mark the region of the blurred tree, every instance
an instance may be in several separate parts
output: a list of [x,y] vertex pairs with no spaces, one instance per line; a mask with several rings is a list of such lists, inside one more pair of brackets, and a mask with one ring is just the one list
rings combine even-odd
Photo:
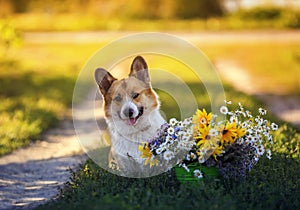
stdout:
[[179,18],[189,19],[192,18],[202,18],[206,19],[210,17],[222,16],[224,13],[223,5],[222,4],[222,0],[188,0],[190,1],[182,0],[175,0],[176,2],[176,16]]
[[174,8],[173,5],[174,0],[138,0],[140,1],[132,0],[128,0],[124,2],[123,6],[123,10],[121,10],[119,14],[129,17],[138,18],[154,19],[170,17],[172,16]]
[[17,13],[21,13],[29,11],[28,10],[28,6],[30,2],[30,0],[9,0],[12,6],[13,10],[13,12]]
[[219,16],[223,15],[223,8],[222,4],[224,0],[137,0],[65,0],[6,0],[7,5],[10,5],[15,13],[33,12],[52,13],[93,13],[98,15],[101,17],[126,17],[154,19],[159,18],[206,18],[214,16]]

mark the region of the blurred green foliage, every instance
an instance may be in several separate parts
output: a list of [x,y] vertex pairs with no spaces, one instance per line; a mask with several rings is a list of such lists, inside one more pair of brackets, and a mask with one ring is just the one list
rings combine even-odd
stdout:
[[2,7],[6,7],[12,13],[25,13],[36,12],[53,14],[54,13],[91,13],[96,14],[100,17],[110,17],[115,16],[122,17],[127,16],[125,17],[154,18],[163,18],[167,17],[176,18],[205,18],[213,16],[219,16],[223,14],[222,0],[191,0],[187,1],[183,0],[138,0],[140,1],[130,0],[125,1],[123,0],[114,1],[108,0],[88,0],[84,1],[80,0],[9,0],[2,4]]
[[268,6],[270,7],[256,7],[249,9],[240,10],[231,15],[233,16],[240,19],[246,21],[271,21],[278,22],[278,24],[281,24],[289,28],[299,28],[300,26],[300,10],[288,8],[276,7],[272,7]]
[[9,20],[4,19],[0,19],[0,49],[3,49],[3,55],[6,56],[8,52],[11,47],[16,47],[20,46],[22,42],[22,38],[21,34],[14,26]]
[[32,71],[21,66],[18,62],[14,61],[1,60],[0,65],[0,82],[1,86],[0,95],[0,156],[9,153],[15,149],[27,145],[32,141],[38,139],[42,131],[55,124],[58,120],[60,118],[64,116],[66,106],[71,104],[74,81],[73,75],[65,76],[58,74],[54,75],[47,74],[47,69],[42,69],[38,72]]
[[0,156],[10,153],[15,149],[28,145],[33,141],[39,139],[42,132],[53,126],[57,126],[58,120],[68,117],[70,113],[67,108],[71,106],[74,86],[78,73],[90,55],[100,47],[99,44],[51,44],[46,43],[42,44],[29,44],[25,41],[23,47],[17,50],[13,49],[14,59],[8,57],[0,58],[0,152]]
[[200,0],[202,1],[196,0],[188,0],[190,1],[182,0],[175,0],[176,4],[175,15],[176,18],[190,19],[195,18],[201,18],[206,19],[212,17],[218,17],[224,15],[224,9],[222,6],[222,1],[220,0],[212,0],[214,1],[208,0]]
[[246,19],[263,20],[272,20],[280,18],[284,10],[278,7],[256,7],[254,8],[253,8],[245,10],[241,10],[236,13],[239,17],[248,20]]

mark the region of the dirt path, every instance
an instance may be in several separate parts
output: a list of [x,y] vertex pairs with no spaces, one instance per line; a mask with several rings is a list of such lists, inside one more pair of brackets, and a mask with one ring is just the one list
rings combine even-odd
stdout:
[[[58,188],[62,186],[65,182],[69,180],[70,174],[69,168],[75,169],[87,159],[87,155],[84,153],[75,133],[72,119],[61,121],[57,128],[51,129],[44,133],[39,141],[33,143],[28,147],[17,150],[10,154],[1,158],[0,159],[0,209],[32,209],[56,196],[59,191]],[[77,109],[84,114],[87,101],[74,108]],[[82,123],[83,128],[89,128],[90,124],[90,119],[85,119]]]
[[58,193],[58,187],[68,180],[70,173],[67,169],[77,167],[85,158],[72,128],[72,123],[69,121],[62,121],[58,128],[50,130],[44,134],[40,141],[31,144],[29,147],[17,150],[9,155],[5,156],[0,159],[0,209],[17,209],[22,207],[25,209],[30,209],[35,207],[53,197]]
[[236,63],[232,61],[224,60],[215,60],[215,65],[222,78],[227,81],[231,83],[236,89],[244,92],[248,94],[257,96],[259,98],[266,104],[267,108],[283,120],[292,123],[300,132],[300,96],[292,95],[283,95],[279,93],[273,92],[275,93],[267,93],[259,88],[258,81],[251,77],[251,75],[247,73],[248,72]]

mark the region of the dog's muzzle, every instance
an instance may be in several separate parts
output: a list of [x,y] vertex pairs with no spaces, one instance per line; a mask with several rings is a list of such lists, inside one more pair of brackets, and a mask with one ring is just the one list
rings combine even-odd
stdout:
[[140,117],[142,116],[144,111],[144,107],[141,107],[137,110],[139,111],[137,116],[136,117],[132,117],[134,116],[134,110],[131,108],[128,109],[124,112],[122,113],[127,117],[129,118],[125,120],[126,124],[129,125],[135,125],[137,121],[139,118]]

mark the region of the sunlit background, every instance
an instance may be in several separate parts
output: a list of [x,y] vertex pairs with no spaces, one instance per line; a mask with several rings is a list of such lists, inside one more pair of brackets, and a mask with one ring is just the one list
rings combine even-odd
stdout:
[[[0,0],[0,164],[5,170],[0,169],[0,196],[19,196],[23,199],[4,200],[9,207],[25,206],[32,202],[49,199],[46,189],[51,186],[57,190],[58,180],[46,177],[43,181],[37,169],[27,173],[23,164],[27,163],[36,164],[38,169],[49,166],[48,172],[57,173],[55,178],[62,177],[61,173],[66,170],[61,166],[55,168],[51,163],[60,161],[67,155],[74,161],[74,155],[81,154],[74,132],[71,109],[74,86],[79,74],[91,56],[98,50],[115,39],[139,32],[162,32],[177,36],[193,44],[203,52],[214,66],[223,82],[227,98],[236,104],[240,101],[248,109],[255,112],[259,107],[267,107],[268,117],[279,124],[280,128],[276,136],[278,140],[274,148],[274,155],[278,160],[264,165],[252,177],[255,186],[252,191],[242,187],[238,188],[229,201],[249,198],[243,202],[269,202],[273,204],[280,201],[287,205],[291,203],[289,199],[297,196],[295,192],[299,192],[299,134],[292,128],[300,129],[300,0],[294,0],[73,0]],[[181,76],[194,94],[199,107],[210,110],[210,102],[205,89],[186,69],[184,65],[163,57],[144,55],[150,68],[162,69]],[[81,188],[86,183],[91,184],[86,177],[98,177],[91,182],[99,182],[98,169],[89,161],[73,179],[82,184],[65,187],[74,193],[77,188],[89,206],[90,201],[83,196],[94,196],[95,191],[90,191],[90,186]],[[59,141],[50,152],[29,153],[26,157],[12,153],[18,148],[30,145],[34,142],[40,142],[41,148],[50,149],[48,136],[52,133],[52,141]],[[162,102],[162,109],[167,118],[178,117],[179,107],[169,93],[158,91]],[[228,197],[214,192],[213,197],[219,195],[219,206],[227,205]],[[38,182],[20,182],[19,177],[30,175]],[[128,72],[129,66],[124,65],[124,69],[113,74],[122,75]],[[16,160],[20,161],[18,174],[15,170],[16,165],[9,165]],[[264,200],[267,191],[274,201]],[[13,175],[3,176],[10,168]],[[68,168],[70,164],[69,159],[64,166]],[[169,203],[169,197],[165,197],[165,204]],[[292,157],[297,161],[293,162],[286,157]],[[83,105],[79,111],[85,114]],[[284,120],[292,124],[284,125]],[[44,194],[34,194],[39,190]],[[239,196],[234,194],[244,190]],[[112,180],[109,180],[109,193]],[[266,177],[259,181],[264,173]],[[130,59],[124,63],[130,64]],[[206,194],[202,199],[207,200]],[[107,202],[114,203],[108,198]],[[0,208],[5,207],[1,202]],[[257,184],[253,177],[257,177]],[[112,196],[119,195],[119,191]],[[59,158],[53,161],[54,156]],[[11,191],[13,185],[17,186]],[[116,179],[116,183],[122,182]]]
[[[90,0],[86,1],[78,0],[0,0],[0,50],[0,80],[1,84],[0,95],[0,125],[0,154],[5,154],[20,146],[27,145],[31,140],[37,139],[42,131],[55,124],[55,122],[68,116],[68,109],[71,105],[73,88],[78,74],[88,59],[100,48],[114,39],[133,33],[147,31],[165,32],[179,36],[197,46],[216,66],[224,82],[239,90],[269,99],[266,103],[281,117],[295,123],[299,123],[299,104],[296,103],[299,95],[300,73],[299,69],[300,59],[300,40],[299,36],[300,18],[299,1],[293,0],[256,1],[246,0],[189,0],[152,0],[130,1],[116,0],[112,1],[104,0]],[[171,71],[177,68],[176,63],[162,63],[161,68],[170,68]],[[280,103],[279,107],[269,105],[278,103],[289,100],[291,110]],[[153,66],[157,67],[157,61],[153,61]],[[172,105],[162,104],[166,108]],[[151,68],[151,58],[149,64]],[[204,106],[208,104],[198,104]]]

